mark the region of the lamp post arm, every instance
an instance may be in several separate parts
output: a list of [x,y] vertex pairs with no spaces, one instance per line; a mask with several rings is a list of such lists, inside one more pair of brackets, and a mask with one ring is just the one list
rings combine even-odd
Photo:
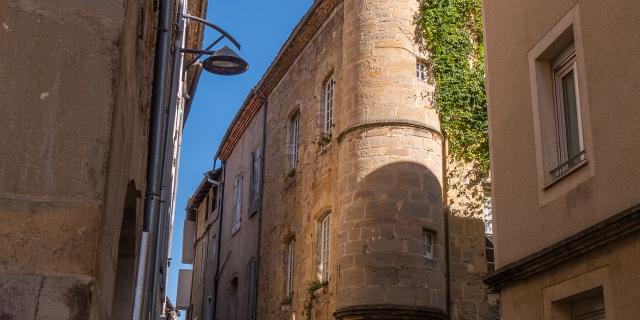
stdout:
[[[198,53],[195,57],[190,60],[185,66],[185,68],[189,68],[190,67],[195,63],[196,63],[201,56],[205,54],[203,53]],[[222,35],[203,50],[209,50],[212,48],[223,39],[226,36]]]
[[199,54],[203,55],[205,54],[210,55],[215,53],[216,51],[207,50],[203,50],[186,48],[179,48],[177,49],[183,53],[195,54]]
[[206,25],[214,29],[227,38],[239,49],[241,49],[241,46],[239,42],[228,33],[224,30],[218,26],[208,21],[198,17],[190,15],[191,14],[184,14],[183,17],[187,19],[201,23]]

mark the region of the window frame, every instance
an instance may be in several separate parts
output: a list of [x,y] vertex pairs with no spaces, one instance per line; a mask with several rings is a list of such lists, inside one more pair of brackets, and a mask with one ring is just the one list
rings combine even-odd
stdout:
[[285,296],[289,297],[293,296],[293,291],[294,287],[293,285],[294,281],[295,259],[295,238],[291,238],[286,244],[285,265]]
[[428,67],[426,63],[422,60],[417,58],[416,63],[416,78],[421,81],[427,81],[428,75]]
[[422,243],[423,249],[424,249],[422,253],[428,259],[434,260],[435,258],[435,249],[436,235],[434,231],[428,230],[423,230]]
[[294,113],[294,115],[290,119],[290,153],[291,153],[289,161],[289,166],[291,170],[297,170],[298,164],[300,132],[300,111]]
[[328,282],[330,278],[331,272],[330,274],[331,234],[331,214],[327,213],[319,220],[318,237],[318,277],[321,282]]
[[328,136],[331,136],[334,123],[334,108],[335,86],[335,80],[332,74],[325,83],[323,88],[324,104],[324,112],[323,133]]
[[[556,167],[549,172],[555,179],[559,179],[570,172],[574,167],[578,166],[586,159],[584,155],[585,151],[582,124],[582,117],[580,105],[580,95],[578,83],[578,72],[575,48],[573,43],[554,59],[552,67],[553,73],[554,106],[555,112],[557,151],[558,162]],[[578,143],[577,141],[579,151],[575,154],[570,154],[570,150],[573,145],[568,138],[569,135],[567,125],[567,112],[564,82],[565,77],[573,72],[573,85],[575,96],[575,108]]]

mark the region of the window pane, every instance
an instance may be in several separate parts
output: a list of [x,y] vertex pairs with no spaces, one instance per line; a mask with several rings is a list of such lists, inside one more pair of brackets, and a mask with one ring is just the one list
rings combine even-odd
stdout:
[[580,142],[579,118],[577,107],[575,84],[575,78],[574,71],[572,70],[562,78],[562,84],[565,122],[566,134],[567,153],[568,159],[582,151],[581,149]]

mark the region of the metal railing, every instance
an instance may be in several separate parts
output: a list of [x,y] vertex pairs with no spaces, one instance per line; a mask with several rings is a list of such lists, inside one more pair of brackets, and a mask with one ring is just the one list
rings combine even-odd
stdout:
[[554,178],[558,178],[562,176],[573,168],[586,161],[585,153],[586,155],[586,150],[584,150],[574,155],[564,162],[558,165],[557,167],[550,171],[550,173]]

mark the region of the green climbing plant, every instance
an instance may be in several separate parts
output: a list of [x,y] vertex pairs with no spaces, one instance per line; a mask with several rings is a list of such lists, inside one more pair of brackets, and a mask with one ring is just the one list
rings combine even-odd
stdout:
[[447,139],[450,155],[457,161],[474,165],[467,180],[477,184],[484,182],[489,176],[488,121],[486,103],[484,61],[484,52],[482,28],[481,0],[420,0],[420,10],[416,17],[416,39],[423,49],[429,52],[429,62],[435,84],[435,106],[439,114],[442,129]]

